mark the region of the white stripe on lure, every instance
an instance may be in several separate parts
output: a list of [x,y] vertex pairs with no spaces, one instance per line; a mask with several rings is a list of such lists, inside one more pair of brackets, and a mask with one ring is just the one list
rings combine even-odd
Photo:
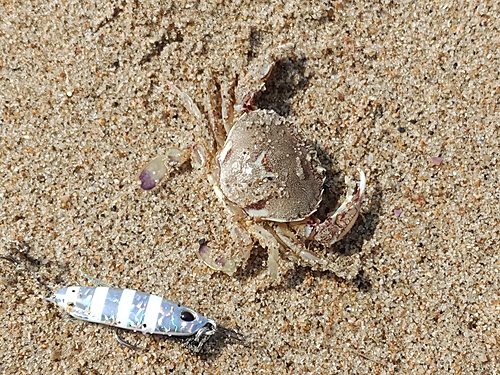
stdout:
[[[238,340],[244,341],[245,337],[229,329],[217,325],[214,320],[208,319],[191,309],[164,299],[158,296],[129,289],[122,289],[102,287],[69,286],[60,289],[48,299],[64,309],[74,318],[139,332],[162,335],[184,337],[190,337],[190,346],[195,352],[200,350],[204,343],[215,333]],[[124,342],[117,336],[119,342],[128,346],[132,346]]]

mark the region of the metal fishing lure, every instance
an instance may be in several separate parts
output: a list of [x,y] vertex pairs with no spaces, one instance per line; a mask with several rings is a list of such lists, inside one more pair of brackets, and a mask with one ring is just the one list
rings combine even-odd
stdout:
[[[48,299],[62,308],[75,318],[92,322],[144,333],[190,338],[190,346],[195,351],[199,351],[206,341],[217,332],[229,337],[243,340],[243,336],[231,330],[218,326],[214,320],[208,319],[191,309],[167,300],[159,296],[128,289],[122,289],[103,287],[70,286],[61,288],[52,296]],[[118,341],[123,342],[118,337]]]
[[[230,329],[217,325],[215,321],[204,317],[192,309],[167,300],[159,296],[129,289],[123,289],[104,287],[69,286],[58,289],[46,299],[60,306],[74,318],[138,332],[176,337],[187,338],[187,345],[193,352],[198,352],[209,339],[215,335],[246,342],[246,337]],[[115,330],[115,337],[121,344],[134,349],[138,348],[122,340]],[[0,257],[15,264],[21,265],[17,259],[9,255]],[[37,278],[41,285],[50,290],[48,286]],[[23,269],[31,273],[27,268]]]

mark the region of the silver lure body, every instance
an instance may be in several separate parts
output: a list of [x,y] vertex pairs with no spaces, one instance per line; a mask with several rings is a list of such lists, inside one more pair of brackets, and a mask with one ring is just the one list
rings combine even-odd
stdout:
[[[181,337],[187,338],[186,346],[196,353],[203,347],[204,343],[214,336],[237,340],[241,342],[247,341],[247,337],[232,330],[216,324],[214,320],[205,318],[194,310],[154,295],[129,289],[102,287],[69,286],[61,288],[46,299],[57,304],[72,316],[78,319],[124,329],[153,334]],[[21,262],[11,255],[0,257],[18,266]],[[115,331],[115,338],[122,344],[130,348],[139,349],[123,341]],[[50,290],[46,284],[36,278],[41,285]],[[24,270],[31,273],[28,269],[24,268]]]
[[192,309],[185,307],[164,299],[158,296],[129,289],[122,289],[103,287],[70,286],[59,289],[50,299],[75,318],[88,321],[140,332],[161,335],[190,337],[195,336],[200,342],[200,347],[217,329],[215,321],[204,317]]

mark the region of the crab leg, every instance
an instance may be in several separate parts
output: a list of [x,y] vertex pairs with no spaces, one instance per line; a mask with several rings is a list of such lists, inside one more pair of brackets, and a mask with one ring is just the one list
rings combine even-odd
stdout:
[[224,96],[228,97],[229,93],[227,86],[222,86],[212,78],[209,83],[209,87],[208,102],[210,103],[211,109],[208,113],[210,129],[219,149],[223,147],[228,133],[232,125],[233,118],[232,103],[228,103]]
[[167,85],[173,92],[177,94],[182,103],[185,107],[188,112],[199,121],[203,119],[202,115],[198,107],[190,97],[188,94],[181,90],[171,82],[170,81],[166,81]]
[[[157,186],[161,180],[173,170],[178,168],[187,161],[191,159],[192,165],[196,168],[200,168],[205,165],[207,158],[207,147],[201,144],[196,144],[184,150],[180,150],[176,148],[170,149],[165,155],[161,155],[151,160],[141,172],[139,178],[141,184],[141,188],[145,190],[150,190]],[[176,93],[186,109],[195,120],[198,123],[202,121],[203,117],[198,107],[189,96],[188,94],[180,90],[171,82],[167,81],[168,87],[175,93]],[[201,141],[202,137],[196,137]]]
[[305,245],[300,241],[296,237],[293,232],[288,229],[287,225],[281,224],[277,224],[274,228],[277,237],[284,243],[287,248],[292,250],[294,255],[306,261],[313,263],[326,264],[326,260],[319,257],[313,252],[307,249]]
[[280,258],[279,253],[282,247],[279,242],[277,242],[273,233],[263,226],[258,224],[253,224],[249,229],[252,236],[256,238],[261,246],[267,248],[268,252],[268,268],[270,277],[273,281],[278,279],[278,263]]
[[221,91],[221,111],[222,119],[225,131],[227,135],[231,129],[234,123],[234,112],[235,90],[234,83],[230,85],[223,85]]
[[149,162],[139,175],[139,179],[141,183],[141,188],[145,190],[150,190],[157,186],[162,179],[168,174],[171,169],[177,168],[180,166],[192,156],[189,150],[182,151],[175,148],[170,150],[164,155],[158,156]]
[[317,241],[325,245],[329,246],[343,238],[348,231],[352,228],[359,214],[366,184],[366,180],[364,172],[358,169],[360,176],[360,182],[356,195],[353,195],[356,184],[346,177],[346,184],[351,190],[347,195],[345,200],[333,215],[328,216],[326,220],[320,223],[307,223],[304,228],[304,232],[308,239]]

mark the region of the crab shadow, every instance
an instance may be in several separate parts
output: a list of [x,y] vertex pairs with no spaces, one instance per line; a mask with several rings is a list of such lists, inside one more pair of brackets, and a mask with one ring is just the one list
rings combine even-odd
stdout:
[[257,243],[255,243],[247,260],[245,267],[239,267],[233,276],[241,281],[256,278],[261,273],[266,271],[267,265],[268,251]]
[[273,110],[280,115],[286,117],[292,115],[291,103],[292,99],[297,93],[306,87],[311,77],[305,77],[303,73],[304,72],[307,59],[304,57],[299,57],[294,59],[290,58],[285,58],[277,61],[270,75],[266,81],[265,89],[257,94],[254,103],[256,108],[261,109]]

